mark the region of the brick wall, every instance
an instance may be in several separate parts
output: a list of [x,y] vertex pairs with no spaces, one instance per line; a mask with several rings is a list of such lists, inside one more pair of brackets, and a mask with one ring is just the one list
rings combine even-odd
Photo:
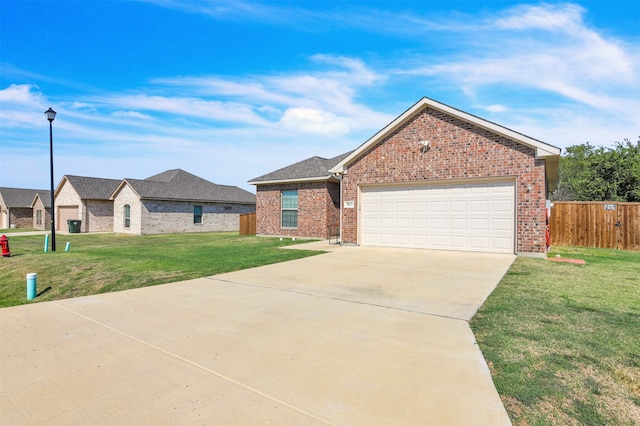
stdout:
[[[517,228],[516,249],[518,253],[545,253],[545,169],[543,160],[535,160],[535,150],[433,109],[426,108],[407,123],[370,150],[349,166],[343,181],[343,200],[355,200],[355,209],[343,209],[343,243],[357,243],[358,195],[358,185],[387,183],[418,182],[495,177],[516,177],[516,199]],[[424,153],[419,142],[425,140],[431,141],[430,149]],[[527,193],[528,184],[533,188]]]
[[[141,204],[138,197],[129,185],[124,185],[118,192],[114,198],[113,208],[114,210],[113,231],[117,233],[127,233],[139,235],[141,234]],[[126,204],[130,206],[130,225],[127,229],[125,226],[124,208]]]
[[[114,213],[113,228],[115,232],[120,232],[141,235],[164,233],[197,232],[237,232],[239,228],[239,215],[255,211],[255,204],[210,203],[175,201],[141,200],[127,184],[116,195],[114,202]],[[201,224],[194,224],[194,209],[195,205],[202,206],[203,215]],[[130,207],[130,228],[124,228],[124,207],[127,203]]]
[[31,228],[33,221],[33,209],[26,207],[13,207],[9,209],[10,221],[10,226],[15,226],[15,228]]
[[[256,202],[256,230],[258,235],[302,237],[311,238],[328,238],[332,230],[339,227],[340,215],[339,210],[340,190],[339,183],[331,182],[311,182],[281,185],[257,185]],[[298,228],[281,228],[281,191],[298,189]]]
[[[73,219],[82,220],[85,210],[81,199],[79,195],[70,183],[65,178],[55,198],[55,215],[56,229],[63,230],[67,230],[67,223],[60,223],[60,215],[59,208],[67,206],[78,206],[78,217]],[[81,223],[81,232],[85,232],[84,229],[85,224]]]
[[114,208],[113,201],[107,200],[85,200],[84,211],[82,222],[82,232],[113,232],[114,226]]
[[[239,215],[255,211],[255,206],[250,204],[212,203],[174,201],[157,201],[143,200],[141,208],[142,221],[141,234],[192,232],[239,232]],[[202,223],[194,224],[194,206],[202,206]]]
[[[32,227],[36,229],[45,230],[50,230],[51,226],[51,220],[50,209],[45,209],[42,199],[38,196],[35,203],[33,208],[32,219]],[[42,220],[40,224],[37,223],[37,211],[41,211]]]

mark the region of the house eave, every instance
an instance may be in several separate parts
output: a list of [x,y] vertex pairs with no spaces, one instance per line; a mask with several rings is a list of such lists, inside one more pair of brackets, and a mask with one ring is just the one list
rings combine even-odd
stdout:
[[248,182],[249,184],[258,186],[263,185],[291,184],[296,183],[318,182],[333,181],[338,181],[339,179],[332,175],[328,175],[319,177],[305,178],[299,178],[285,179],[262,181],[257,181],[253,180]]
[[154,201],[175,202],[203,203],[228,204],[253,205],[257,203],[254,201],[234,201],[222,200],[200,199],[193,199],[177,198],[155,197],[141,197],[140,200]]

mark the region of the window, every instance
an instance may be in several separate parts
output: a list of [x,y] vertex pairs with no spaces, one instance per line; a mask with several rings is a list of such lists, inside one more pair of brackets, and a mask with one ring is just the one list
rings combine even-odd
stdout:
[[38,225],[42,225],[42,210],[37,210],[36,213],[36,224]]
[[194,222],[192,223],[197,224],[202,224],[202,206],[194,206]]
[[285,190],[281,192],[281,226],[284,228],[298,228],[298,190]]
[[130,204],[129,206],[128,204],[124,206],[124,228],[130,228]]

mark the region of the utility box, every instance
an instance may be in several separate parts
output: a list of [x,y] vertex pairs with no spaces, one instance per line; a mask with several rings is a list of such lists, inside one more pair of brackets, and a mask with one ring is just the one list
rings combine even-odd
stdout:
[[69,233],[80,233],[81,231],[81,220],[76,220],[68,219],[67,221],[68,225]]

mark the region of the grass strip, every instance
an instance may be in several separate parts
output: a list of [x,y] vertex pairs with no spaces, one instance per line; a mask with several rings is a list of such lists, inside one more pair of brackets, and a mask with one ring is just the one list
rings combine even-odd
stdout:
[[640,252],[568,247],[555,249],[549,256],[560,255],[564,258],[585,259],[586,265],[550,262],[546,260],[519,257],[471,322],[472,328],[491,370],[496,387],[515,425],[638,425],[640,421]]

